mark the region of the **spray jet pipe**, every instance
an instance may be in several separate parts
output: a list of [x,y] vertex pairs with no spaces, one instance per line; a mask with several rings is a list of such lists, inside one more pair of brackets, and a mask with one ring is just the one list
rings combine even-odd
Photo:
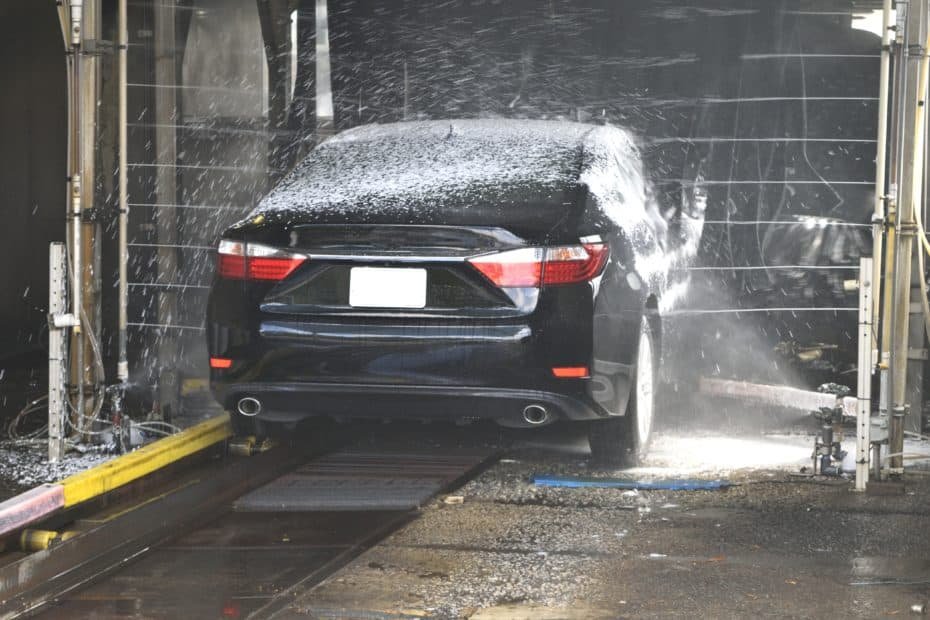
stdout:
[[70,31],[71,35],[71,45],[76,48],[80,46],[82,33],[83,7],[83,0],[69,0],[70,19],[71,25]]

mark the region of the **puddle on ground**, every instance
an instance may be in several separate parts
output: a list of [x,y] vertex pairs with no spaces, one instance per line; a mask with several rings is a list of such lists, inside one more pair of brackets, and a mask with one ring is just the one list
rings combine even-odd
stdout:
[[857,557],[852,560],[852,576],[858,578],[880,580],[887,579],[930,580],[930,560],[918,558],[894,557]]

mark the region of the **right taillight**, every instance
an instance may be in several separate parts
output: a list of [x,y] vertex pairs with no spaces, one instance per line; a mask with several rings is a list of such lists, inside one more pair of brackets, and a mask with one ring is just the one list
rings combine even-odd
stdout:
[[494,284],[502,288],[517,287],[533,287],[571,284],[589,281],[602,273],[609,257],[609,248],[607,244],[598,242],[577,245],[542,248],[524,248],[476,257],[468,260],[472,265]]
[[289,275],[307,259],[306,255],[297,254],[276,248],[259,244],[228,240],[221,240],[218,247],[218,257],[217,272],[221,278],[263,281],[281,281]]
[[607,262],[609,255],[609,247],[603,243],[589,243],[578,246],[548,248],[543,270],[542,283],[547,285],[571,284],[590,280],[601,274]]

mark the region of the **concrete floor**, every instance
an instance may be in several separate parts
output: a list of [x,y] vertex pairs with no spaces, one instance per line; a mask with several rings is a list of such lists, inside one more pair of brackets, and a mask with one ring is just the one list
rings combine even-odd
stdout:
[[[636,470],[606,471],[591,467],[584,430],[570,424],[514,433],[486,425],[367,425],[359,443],[414,452],[437,446],[502,446],[502,458],[470,481],[414,513],[396,513],[391,518],[407,524],[336,571],[335,558],[391,520],[374,513],[231,514],[208,527],[165,545],[105,581],[70,595],[48,610],[46,617],[143,618],[208,617],[401,619],[406,618],[535,619],[572,618],[716,618],[905,617],[921,613],[930,595],[930,442],[908,441],[905,452],[928,458],[909,461],[904,492],[883,496],[855,494],[849,481],[796,476],[810,461],[815,425],[804,413],[747,411],[743,404],[694,402],[686,417],[664,418],[647,461]],[[530,480],[536,474],[622,477],[634,480],[688,478],[728,481],[727,490],[678,492],[536,487]]]
[[[457,491],[463,503],[436,501],[423,510],[420,517],[318,585],[287,594],[293,601],[275,617],[351,618],[713,618],[842,616],[861,618],[907,616],[930,599],[930,479],[919,473],[908,475],[905,493],[885,497],[852,493],[849,483],[791,477],[808,460],[812,445],[810,436],[746,434],[740,436],[663,432],[646,466],[630,473],[589,470],[583,438],[565,429],[554,429],[515,446],[503,460]],[[657,492],[586,489],[537,488],[528,481],[534,473],[631,476],[635,479],[681,476],[728,480],[736,485],[724,491]],[[922,449],[914,442],[908,451]]]

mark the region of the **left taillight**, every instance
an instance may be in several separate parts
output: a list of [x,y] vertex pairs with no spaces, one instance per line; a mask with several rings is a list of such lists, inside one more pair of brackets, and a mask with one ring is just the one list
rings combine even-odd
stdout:
[[218,247],[218,257],[217,272],[221,278],[261,281],[281,281],[307,260],[307,256],[289,252],[265,245],[231,240],[221,240]]
[[606,243],[596,242],[570,246],[524,248],[470,258],[469,263],[497,286],[502,288],[517,287],[534,287],[572,284],[589,281],[601,274],[609,257],[609,247]]

